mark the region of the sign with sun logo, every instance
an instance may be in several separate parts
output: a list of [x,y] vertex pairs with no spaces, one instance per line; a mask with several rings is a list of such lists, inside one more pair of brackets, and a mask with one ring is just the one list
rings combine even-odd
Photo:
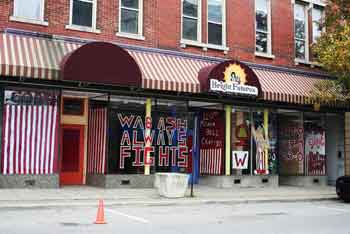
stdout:
[[238,84],[245,85],[247,81],[246,78],[246,74],[244,70],[240,65],[236,64],[231,64],[225,69],[224,74],[224,80],[227,82],[232,82]]
[[210,91],[229,93],[245,96],[258,96],[259,92],[257,87],[249,85],[247,85],[248,81],[247,73],[246,73],[244,68],[240,64],[236,63],[231,63],[226,66],[223,72],[223,78],[222,80],[211,78],[209,83],[210,87]]

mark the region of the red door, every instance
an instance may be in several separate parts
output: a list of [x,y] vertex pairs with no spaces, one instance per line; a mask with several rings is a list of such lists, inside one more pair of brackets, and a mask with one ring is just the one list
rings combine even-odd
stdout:
[[84,126],[80,125],[62,125],[62,132],[61,158],[61,162],[60,185],[79,185],[83,184],[84,154]]

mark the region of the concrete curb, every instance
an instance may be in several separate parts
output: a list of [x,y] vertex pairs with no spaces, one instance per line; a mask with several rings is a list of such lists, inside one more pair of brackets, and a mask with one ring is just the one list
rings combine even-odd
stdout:
[[[213,204],[223,204],[230,205],[237,204],[272,203],[279,203],[308,202],[327,201],[334,200],[338,200],[338,197],[305,197],[289,199],[290,198],[269,198],[263,199],[259,198],[243,199],[201,199],[193,200],[190,198],[186,200],[180,200],[170,199],[154,201],[142,201],[138,200],[134,201],[123,201],[105,200],[105,206],[188,206],[192,205]],[[49,201],[40,202],[28,201],[28,203],[22,203],[10,201],[0,201],[0,208],[13,209],[17,209],[21,208],[25,209],[46,208],[73,207],[85,207],[98,206],[98,200],[58,200],[47,202]]]

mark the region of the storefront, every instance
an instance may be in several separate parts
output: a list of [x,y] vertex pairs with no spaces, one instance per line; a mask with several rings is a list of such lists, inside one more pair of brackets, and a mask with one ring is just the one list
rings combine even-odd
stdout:
[[[86,43],[63,41],[2,33],[0,44],[19,42],[9,57],[9,47],[4,47],[7,53],[0,52],[1,64],[0,68],[2,93],[1,113],[1,164],[0,187],[58,187],[62,185],[91,185],[109,188],[120,187],[153,187],[155,172],[171,172],[192,173],[193,182],[217,187],[276,186],[280,184],[301,185],[317,185],[331,183],[342,173],[341,162],[344,162],[344,109],[337,107],[323,107],[316,112],[313,103],[308,102],[308,93],[316,81],[327,77],[306,72],[244,63],[237,61],[186,55],[180,53],[142,48],[134,48],[101,42]],[[36,45],[29,50],[30,45]]]

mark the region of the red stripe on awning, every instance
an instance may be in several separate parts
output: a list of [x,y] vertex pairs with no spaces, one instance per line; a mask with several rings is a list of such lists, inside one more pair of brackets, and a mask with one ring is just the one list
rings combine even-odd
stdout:
[[[272,101],[285,102],[299,104],[305,104],[306,99],[310,96],[310,93],[316,83],[322,80],[322,78],[316,77],[312,77],[307,75],[295,73],[278,71],[260,69],[252,68],[258,77],[264,96],[263,94],[265,100]],[[273,93],[275,95],[269,95]]]
[[198,72],[205,64],[201,63],[201,60],[193,59],[179,56],[149,52],[143,52],[131,50],[129,52],[134,58],[138,64],[143,74],[143,88],[170,91],[185,92],[198,93],[200,90],[200,85],[198,79]]
[[[82,44],[42,38],[31,37],[2,33],[0,36],[0,75],[54,80],[60,79],[59,74],[59,66],[64,56],[80,47]],[[215,64],[215,62],[166,53],[130,50],[127,50],[135,60],[140,68],[142,73],[142,88],[169,91],[197,93],[201,92],[198,77],[198,73],[202,68]],[[323,79],[298,73],[279,71],[267,69],[253,68],[260,82],[263,94],[263,99],[267,101],[287,102],[298,104],[305,104],[315,83]]]

